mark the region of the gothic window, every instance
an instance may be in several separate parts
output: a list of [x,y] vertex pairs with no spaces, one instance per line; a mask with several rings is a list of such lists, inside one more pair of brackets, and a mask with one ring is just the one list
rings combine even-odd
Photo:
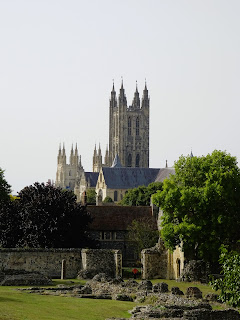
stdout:
[[139,117],[137,117],[136,120],[136,134],[138,137],[139,133]]
[[118,193],[115,189],[114,194],[114,201],[118,201]]
[[136,159],[136,167],[139,167],[140,165],[140,156],[141,155],[137,154]]
[[132,156],[133,155],[129,154],[128,157],[127,165],[128,167],[132,167]]
[[102,173],[100,173],[100,182],[102,182]]
[[128,135],[131,135],[131,117],[129,117],[128,120]]
[[69,172],[69,176],[71,176],[71,169]]

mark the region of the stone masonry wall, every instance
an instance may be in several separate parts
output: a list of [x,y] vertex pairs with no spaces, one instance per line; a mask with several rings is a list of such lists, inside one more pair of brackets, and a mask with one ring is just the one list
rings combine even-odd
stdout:
[[96,249],[83,249],[82,252],[82,260],[83,270],[96,270],[96,274],[99,273],[106,273],[110,275],[115,277],[123,275],[122,274],[122,256],[120,251],[118,250]]
[[168,255],[166,250],[160,250],[157,246],[149,249],[144,249],[142,252],[142,260],[141,258],[143,269],[143,279],[151,279],[156,278],[167,279],[168,275],[168,269],[167,271],[168,263]]
[[158,244],[154,247],[149,249],[144,249],[142,252],[143,277],[145,279],[161,278],[164,279],[178,279],[180,276],[184,266],[184,255],[180,247],[176,247],[176,248],[172,254],[167,248],[166,250],[162,244]]
[[15,270],[24,270],[30,272],[39,272],[43,274],[52,278],[60,278],[61,274],[61,270],[62,260],[65,259],[66,261],[66,274],[67,278],[74,278],[82,267],[81,249],[17,249],[0,249],[0,270],[4,270],[8,269]]
[[29,272],[39,272],[51,278],[61,278],[61,273],[62,259],[66,260],[66,278],[75,278],[81,269],[94,268],[96,273],[103,272],[110,269],[113,275],[121,275],[122,269],[122,261],[121,252],[117,250],[82,249],[23,249],[16,248],[12,249],[0,249],[0,270],[23,270]]

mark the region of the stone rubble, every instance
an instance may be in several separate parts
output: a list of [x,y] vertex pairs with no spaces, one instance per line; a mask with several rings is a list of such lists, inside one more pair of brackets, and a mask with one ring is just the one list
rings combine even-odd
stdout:
[[12,275],[9,271],[8,273],[2,273],[1,276],[1,280],[0,285],[3,286],[20,286],[39,285],[51,285],[52,283],[51,279],[44,275],[39,273],[28,273],[24,272],[17,274],[13,272],[13,274]]
[[[208,301],[202,299],[202,293],[197,287],[189,287],[187,291],[188,298],[184,296],[181,290],[177,287],[173,287],[170,294],[167,284],[163,282],[158,283],[153,286],[151,281],[145,279],[139,283],[134,280],[123,281],[121,277],[113,279],[102,273],[97,275],[91,280],[84,285],[74,285],[70,286],[58,285],[57,287],[47,288],[34,287],[20,290],[27,290],[31,293],[37,293],[39,294],[69,296],[79,298],[106,299],[111,299],[124,301],[147,302],[152,304],[137,306],[131,311],[131,320],[145,320],[149,319],[154,320],[158,319],[177,320],[240,320],[240,315],[237,311],[232,309],[224,310],[213,310]],[[122,318],[112,318],[107,320],[127,320]]]

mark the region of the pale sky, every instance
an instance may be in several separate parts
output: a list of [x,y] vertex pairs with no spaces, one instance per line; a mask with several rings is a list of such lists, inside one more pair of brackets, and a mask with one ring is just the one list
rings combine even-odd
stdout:
[[77,142],[85,171],[92,171],[92,156],[95,143],[101,143],[103,154],[108,140],[109,98],[113,80],[118,94],[122,76],[129,106],[131,104],[137,79],[140,94],[146,78],[150,96],[150,166],[155,168],[164,167],[166,158],[171,167],[181,154],[186,155],[192,151],[195,156],[210,154],[214,149],[225,150],[240,160],[240,107],[240,78],[240,0],[234,0],[75,0],[0,0],[0,167],[5,170],[5,176],[15,194],[24,187],[37,181],[45,182],[49,179],[55,179],[59,144],[65,142],[67,155],[70,155],[71,144]]

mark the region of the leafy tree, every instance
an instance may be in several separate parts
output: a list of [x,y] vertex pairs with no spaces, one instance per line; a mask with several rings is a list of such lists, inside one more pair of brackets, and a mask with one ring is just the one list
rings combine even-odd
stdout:
[[104,200],[103,199],[103,203],[112,203],[113,201],[111,197],[110,196],[106,196]]
[[140,186],[136,188],[128,190],[126,194],[124,196],[121,202],[122,205],[131,206],[149,206],[150,204],[151,196],[159,190],[162,190],[162,182],[152,182],[154,183],[150,183],[147,187],[143,186]]
[[240,306],[240,285],[239,287],[240,281],[240,255],[235,252],[228,252],[227,248],[223,246],[219,261],[221,265],[223,277],[219,279],[214,280],[210,283],[215,290],[221,290],[221,295],[220,293],[219,298],[222,302],[226,302],[235,307]]
[[96,204],[96,194],[95,189],[87,189],[86,191],[87,199],[87,203],[90,204]]
[[141,252],[143,249],[152,247],[157,243],[159,236],[159,232],[156,228],[156,222],[155,224],[152,218],[143,218],[141,219],[132,221],[127,230],[128,230],[128,240],[132,242],[139,257],[140,257]]
[[9,195],[11,191],[11,187],[7,182],[5,179],[4,175],[4,171],[0,168],[0,202],[4,202],[9,200]]
[[21,219],[18,210],[17,201],[6,201],[1,203],[0,208],[0,246],[1,247],[9,248],[16,247],[20,240],[22,236],[21,223]]
[[215,150],[212,154],[200,157],[181,157],[175,164],[175,174],[164,180],[162,192],[158,192],[153,197],[153,202],[163,210],[161,228],[161,235],[167,247],[173,249],[177,245],[182,244],[184,250],[190,258],[198,259],[202,258],[210,262],[216,262],[218,259],[218,251],[222,243],[232,245],[240,238],[239,232],[240,222],[240,171],[237,165],[236,158],[225,152]]
[[[86,207],[76,202],[76,196],[70,191],[62,190],[51,185],[47,185],[37,183],[25,188],[19,192],[19,199],[10,202],[10,206],[0,210],[0,224],[1,230],[5,230],[5,237],[1,236],[0,242],[2,246],[38,247],[47,248],[53,247],[54,248],[60,247],[64,248],[75,247],[83,247],[90,246],[94,244],[89,238],[87,234],[87,229],[88,225],[91,221],[90,215],[87,211]],[[6,242],[7,235],[13,233],[16,235],[11,243]],[[5,215],[6,222],[4,222],[4,211],[6,208]],[[15,220],[17,221],[17,227]]]

